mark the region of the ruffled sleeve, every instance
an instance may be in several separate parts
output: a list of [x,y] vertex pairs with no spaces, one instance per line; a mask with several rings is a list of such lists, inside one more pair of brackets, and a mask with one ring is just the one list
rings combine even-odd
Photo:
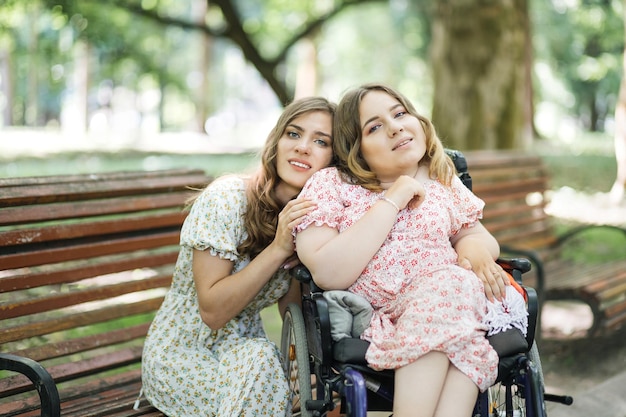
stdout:
[[458,177],[454,176],[452,183],[452,196],[453,200],[452,205],[452,230],[453,234],[458,233],[462,228],[471,227],[483,217],[483,209],[485,205],[484,201],[479,198],[474,194],[462,183]]
[[243,216],[246,208],[245,185],[243,179],[235,176],[230,176],[216,179],[203,191],[195,201],[183,225],[181,232],[180,244],[200,250],[210,250],[211,255],[217,255],[224,259],[235,260],[239,258],[237,247],[245,239],[246,235],[243,225]]
[[342,181],[336,168],[327,168],[317,172],[308,180],[299,196],[309,198],[317,203],[317,208],[306,215],[302,221],[293,232],[298,233],[313,224],[317,226],[325,225],[337,229],[343,217],[345,208],[341,194]]

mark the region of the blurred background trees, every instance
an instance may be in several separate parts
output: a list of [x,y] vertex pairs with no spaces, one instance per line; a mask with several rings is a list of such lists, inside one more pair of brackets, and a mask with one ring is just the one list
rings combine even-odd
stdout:
[[620,83],[624,43],[623,0],[609,0],[121,0],[0,0],[0,128],[19,126],[56,128],[67,131],[141,135],[166,131],[197,131],[228,141],[235,127],[258,126],[263,120],[274,117],[281,105],[301,95],[320,94],[336,100],[348,88],[368,81],[383,81],[401,89],[433,121],[447,146],[463,149],[523,149],[544,136],[566,135],[577,129],[595,132],[614,131],[614,114]]

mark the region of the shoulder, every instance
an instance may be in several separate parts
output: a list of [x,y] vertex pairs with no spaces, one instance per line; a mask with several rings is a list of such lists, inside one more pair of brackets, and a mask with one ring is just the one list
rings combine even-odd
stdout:
[[247,204],[246,193],[246,187],[247,183],[245,179],[236,175],[227,175],[215,179],[203,190],[193,203],[192,210],[198,210],[202,209],[212,211],[219,209],[229,211],[233,209],[239,211],[239,208],[243,207]]
[[312,175],[311,179],[315,178],[317,180],[323,180],[338,179],[340,175],[338,169],[334,167],[328,167],[322,169]]
[[207,189],[216,190],[245,191],[247,180],[241,176],[233,174],[229,174],[217,178],[207,186]]

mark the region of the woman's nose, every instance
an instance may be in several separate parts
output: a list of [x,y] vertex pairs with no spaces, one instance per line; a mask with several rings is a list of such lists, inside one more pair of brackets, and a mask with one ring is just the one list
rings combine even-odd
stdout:
[[399,132],[403,130],[403,128],[402,124],[395,120],[392,120],[387,124],[387,128],[389,136],[392,137]]
[[307,141],[299,141],[295,148],[297,152],[302,153],[308,154],[310,151],[310,147]]

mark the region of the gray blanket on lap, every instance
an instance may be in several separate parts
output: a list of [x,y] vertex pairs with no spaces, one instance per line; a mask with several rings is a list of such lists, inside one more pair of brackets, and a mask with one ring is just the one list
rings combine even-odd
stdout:
[[331,324],[331,335],[334,341],[349,337],[358,338],[367,327],[369,326],[373,310],[369,302],[362,297],[347,291],[339,290],[330,290],[323,293],[324,298],[327,300]]

